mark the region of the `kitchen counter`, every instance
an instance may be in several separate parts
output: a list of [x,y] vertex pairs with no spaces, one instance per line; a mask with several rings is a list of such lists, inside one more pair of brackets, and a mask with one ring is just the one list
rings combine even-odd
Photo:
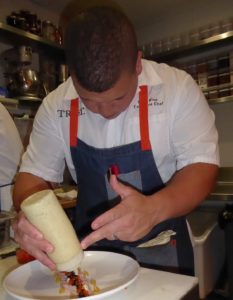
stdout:
[[[140,268],[139,276],[135,282],[126,289],[119,292],[114,295],[105,298],[103,299],[110,300],[140,300],[144,299],[151,300],[175,300],[180,299],[195,300],[199,299],[198,294],[198,279],[195,277],[187,276],[160,271],[144,268]],[[3,290],[2,283],[5,277],[9,272],[13,270],[19,266],[15,256],[9,257],[0,261],[0,300],[16,300],[17,298],[9,295]]]

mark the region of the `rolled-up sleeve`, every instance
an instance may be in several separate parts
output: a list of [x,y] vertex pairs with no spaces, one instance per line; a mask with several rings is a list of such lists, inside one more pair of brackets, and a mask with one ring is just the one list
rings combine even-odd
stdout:
[[173,150],[176,158],[178,170],[190,164],[199,162],[208,163],[219,165],[218,133],[215,124],[215,116],[213,112],[210,108],[200,89],[192,78],[187,74],[181,89],[177,90],[175,105],[171,119],[173,118],[173,126],[170,130]]
[[63,182],[63,174],[65,166],[64,154],[63,141],[59,134],[56,112],[56,108],[52,99],[48,95],[48,98],[45,98],[38,111],[35,118],[29,144],[27,150],[23,156],[21,165],[20,172],[27,172],[40,177],[47,181],[56,182]]

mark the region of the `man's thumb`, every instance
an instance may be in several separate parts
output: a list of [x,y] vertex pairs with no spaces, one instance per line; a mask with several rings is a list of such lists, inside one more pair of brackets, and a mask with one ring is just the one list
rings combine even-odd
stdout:
[[111,175],[110,180],[110,184],[113,190],[116,194],[120,195],[123,200],[129,193],[130,191],[130,188],[124,184],[119,181],[116,175]]

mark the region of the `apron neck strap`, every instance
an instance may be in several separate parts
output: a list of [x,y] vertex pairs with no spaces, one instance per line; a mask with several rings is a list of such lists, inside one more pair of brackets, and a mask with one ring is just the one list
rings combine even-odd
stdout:
[[[139,99],[139,110],[140,128],[141,144],[141,148],[143,151],[146,150],[151,150],[149,135],[148,113],[148,90],[147,86],[140,86]],[[70,146],[72,147],[77,147],[78,125],[79,103],[79,98],[78,98],[71,100],[70,109]]]
[[148,115],[148,87],[144,85],[145,86],[140,86],[139,99],[139,110],[140,128],[141,144],[141,148],[143,151],[147,150],[151,150],[151,148],[149,136],[149,132]]
[[72,147],[76,147],[77,145],[77,141],[78,127],[78,123],[79,105],[79,98],[78,98],[71,100],[70,109],[70,146]]

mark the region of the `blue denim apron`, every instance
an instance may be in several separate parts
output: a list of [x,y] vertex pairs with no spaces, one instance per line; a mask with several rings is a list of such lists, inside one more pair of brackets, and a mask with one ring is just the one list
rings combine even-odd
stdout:
[[[108,177],[108,172],[110,167],[114,166],[119,173],[118,178],[120,181],[137,189],[145,195],[150,195],[162,189],[164,185],[157,168],[151,148],[149,137],[148,110],[148,91],[147,86],[141,86],[139,96],[139,108],[140,130],[141,140],[133,143],[117,147],[105,149],[101,149],[90,146],[77,138],[78,134],[78,98],[71,101],[70,116],[70,146],[73,163],[75,167],[77,177],[78,197],[76,208],[75,223],[75,227],[79,238],[82,239],[92,231],[91,226],[92,221],[104,212],[117,204],[120,200],[118,195],[113,192],[109,184]],[[167,220],[157,225],[143,238],[134,242],[126,242],[118,240],[111,241],[104,239],[93,245],[95,248],[131,254],[130,255],[135,257],[142,266],[178,272],[192,275],[194,267],[193,251],[187,228],[185,217],[180,217]],[[177,233],[164,245],[158,245],[150,247],[136,247],[154,238],[160,233],[168,230],[172,230]]]

